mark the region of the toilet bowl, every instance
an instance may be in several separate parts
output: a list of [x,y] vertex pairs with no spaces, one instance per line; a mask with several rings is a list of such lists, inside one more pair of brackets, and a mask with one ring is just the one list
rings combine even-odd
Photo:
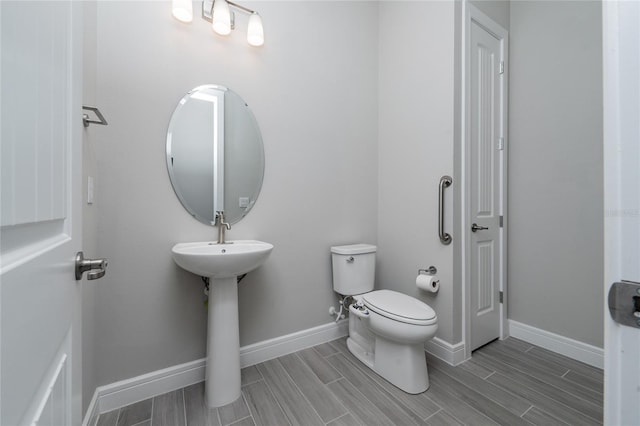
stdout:
[[[437,330],[437,319],[435,313],[429,306],[409,296],[390,290],[380,290],[353,297],[357,301],[350,308],[350,324],[347,345],[350,351],[363,363],[395,386],[408,393],[415,394],[425,392],[429,386],[428,374],[424,348],[424,343],[432,338]],[[404,307],[397,305],[404,302]]]
[[375,256],[376,247],[364,244],[331,247],[333,270],[334,290],[344,296],[353,296],[354,301],[349,308],[349,336],[346,344],[354,356],[389,382],[408,393],[415,394],[428,390],[429,384],[424,344],[434,336],[437,330],[437,316],[431,307],[413,297],[391,290],[381,290],[373,291]]

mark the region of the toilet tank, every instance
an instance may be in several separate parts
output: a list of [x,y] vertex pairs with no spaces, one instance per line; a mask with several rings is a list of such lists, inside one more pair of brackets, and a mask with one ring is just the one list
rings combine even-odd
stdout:
[[334,291],[344,296],[355,295],[369,292],[373,290],[375,278],[375,258],[376,246],[367,244],[356,244],[352,245],[336,246],[331,247],[333,272],[333,285]]

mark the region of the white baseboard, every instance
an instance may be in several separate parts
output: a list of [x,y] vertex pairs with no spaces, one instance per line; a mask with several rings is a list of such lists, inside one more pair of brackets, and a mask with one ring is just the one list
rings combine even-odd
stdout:
[[604,367],[604,350],[601,348],[534,327],[521,323],[512,320],[508,320],[509,326],[509,334],[513,337],[541,347],[568,357],[601,369]]
[[206,358],[182,364],[102,386],[98,387],[95,392],[83,422],[83,426],[94,426],[98,416],[100,414],[187,386],[203,381],[205,376]]
[[287,335],[245,346],[240,349],[240,361],[241,367],[245,367],[253,365],[313,346],[343,337],[348,335],[348,319],[344,319],[335,323],[333,322]]
[[[94,395],[83,420],[83,426],[95,426],[99,414],[103,413],[168,392],[203,381],[205,377],[206,357],[194,361],[160,370],[100,387],[95,390]],[[348,319],[334,323],[330,323],[309,329],[246,346],[240,348],[240,362],[242,368],[253,365],[348,335]]]
[[460,342],[456,344],[451,344],[437,337],[435,337],[425,344],[425,350],[430,354],[441,359],[451,365],[455,366],[465,361],[464,350],[464,342]]

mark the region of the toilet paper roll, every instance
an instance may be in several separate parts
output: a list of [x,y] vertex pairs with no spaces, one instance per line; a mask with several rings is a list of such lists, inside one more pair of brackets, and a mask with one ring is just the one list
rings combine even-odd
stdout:
[[418,288],[427,291],[435,293],[439,291],[440,284],[438,278],[434,275],[419,274],[416,279],[416,284]]

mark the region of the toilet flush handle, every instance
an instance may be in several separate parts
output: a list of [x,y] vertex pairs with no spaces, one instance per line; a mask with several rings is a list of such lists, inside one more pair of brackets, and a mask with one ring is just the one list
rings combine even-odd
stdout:
[[353,256],[351,256],[345,260],[347,261],[345,262],[349,263],[353,263],[355,260]]

